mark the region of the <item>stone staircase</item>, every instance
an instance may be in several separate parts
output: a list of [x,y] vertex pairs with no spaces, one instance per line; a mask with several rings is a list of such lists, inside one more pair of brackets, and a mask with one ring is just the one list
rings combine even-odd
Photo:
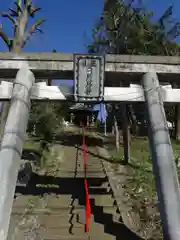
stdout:
[[16,192],[22,193],[15,196],[10,224],[8,240],[24,240],[28,239],[39,240],[87,240],[85,239],[100,240],[123,239],[131,239],[129,238],[123,238],[122,226],[121,219],[114,202],[108,180],[104,171],[100,159],[90,154],[88,155],[87,166],[87,174],[91,204],[91,216],[89,226],[89,232],[85,234],[85,204],[84,179],[83,164],[82,153],[80,149],[73,147],[64,147],[65,155],[65,159],[62,161],[60,171],[54,176],[46,176],[34,175],[26,188],[19,187]]

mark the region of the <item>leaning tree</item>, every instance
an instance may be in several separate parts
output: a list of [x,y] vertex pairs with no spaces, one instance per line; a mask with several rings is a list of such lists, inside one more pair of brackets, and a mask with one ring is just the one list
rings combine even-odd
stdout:
[[[2,17],[7,19],[10,20],[13,26],[13,36],[9,37],[4,30],[2,25],[1,23],[0,30],[0,36],[8,48],[9,51],[17,53],[21,52],[24,47],[30,38],[34,33],[38,32],[42,33],[42,30],[38,27],[42,26],[40,25],[45,22],[44,18],[37,19],[29,28],[28,25],[29,18],[35,18],[36,13],[40,11],[42,9],[39,7],[35,7],[32,2],[32,0],[24,0],[22,3],[22,0],[16,0],[14,8],[9,8],[7,12],[0,13]],[[3,103],[2,107],[1,118],[1,138],[2,138],[7,117],[9,109],[9,103]]]

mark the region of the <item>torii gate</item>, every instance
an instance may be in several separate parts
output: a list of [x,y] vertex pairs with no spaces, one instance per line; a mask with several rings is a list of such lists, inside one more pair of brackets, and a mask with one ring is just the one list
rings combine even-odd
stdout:
[[[141,102],[146,101],[149,125],[150,135],[149,135],[153,167],[155,176],[158,196],[160,203],[160,209],[165,239],[176,240],[180,240],[180,197],[179,184],[169,136],[163,104],[163,102],[180,103],[180,89],[174,89],[169,86],[162,87],[159,83],[164,82],[174,83],[179,80],[180,72],[180,64],[179,57],[168,57],[117,55],[96,56],[92,55],[79,55],[55,53],[24,53],[20,54],[6,53],[0,53],[0,74],[1,78],[15,79],[14,83],[3,81],[0,86],[0,100],[11,100],[11,105],[8,116],[0,153],[0,240],[6,240],[14,195],[19,164],[27,125],[30,106],[30,98],[33,100],[44,100],[86,102],[122,102],[123,107],[124,125],[124,133],[127,133],[126,103]],[[46,83],[34,83],[36,79],[74,79],[75,85],[74,89],[64,90],[56,86],[47,86]],[[125,159],[127,162],[129,157],[128,140],[128,134],[124,134],[125,147]],[[133,85],[137,83],[140,85]]]

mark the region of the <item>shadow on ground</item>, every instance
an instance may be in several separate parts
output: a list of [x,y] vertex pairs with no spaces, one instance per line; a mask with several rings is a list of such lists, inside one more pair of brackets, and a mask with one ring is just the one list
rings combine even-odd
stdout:
[[103,207],[101,206],[96,206],[93,199],[91,201],[91,210],[94,217],[95,222],[99,223],[104,225],[104,230],[105,232],[114,236],[116,236],[116,239],[123,239],[140,240],[144,240],[141,238],[124,225],[123,222],[114,222],[111,214],[105,213],[103,211]]
[[[35,174],[32,178],[27,187],[16,187],[16,193],[20,193],[24,195],[42,196],[45,194],[51,194],[72,195],[72,200],[79,199],[79,204],[85,206],[84,178],[60,178],[49,176],[42,176]],[[114,236],[118,239],[123,238],[121,239],[141,240],[141,238],[127,228],[123,223],[119,223],[113,222],[112,215],[103,212],[103,207],[95,205],[94,200],[92,195],[99,195],[104,194],[102,195],[108,194],[106,188],[100,187],[102,183],[108,180],[105,178],[88,178],[89,188],[89,193],[92,197],[91,198],[91,211],[94,216],[95,222],[102,224],[104,227],[105,232]],[[52,187],[46,187],[44,185],[48,186],[52,185]],[[43,185],[44,187],[38,186],[36,185]],[[91,187],[99,187],[98,189]]]
[[42,155],[40,152],[40,151],[34,149],[24,148],[22,152],[22,154],[21,158],[27,160],[35,162],[40,162]]
[[[74,134],[70,133],[67,133],[63,134],[56,136],[56,141],[63,145],[67,146],[71,146],[80,145],[82,144],[82,134]],[[93,137],[89,136],[86,136],[86,145],[89,146],[102,146],[102,141],[98,138],[96,138],[92,136]]]
[[[43,196],[45,194],[52,194],[71,195],[73,200],[78,199],[80,205],[85,206],[84,178],[76,177],[77,173],[77,165],[80,148],[77,148],[77,153],[75,157],[76,165],[75,171],[74,173],[74,177],[67,178],[63,178],[51,176],[34,174],[26,187],[19,187],[21,186],[16,187],[16,194],[19,193],[25,195]],[[89,192],[91,196],[91,206],[92,214],[94,217],[95,222],[104,225],[104,231],[109,234],[116,237],[116,239],[139,240],[143,240],[130,230],[121,222],[114,222],[111,214],[103,213],[103,207],[95,205],[95,200],[94,202],[95,195],[99,195],[112,194],[108,193],[106,188],[102,187],[102,183],[107,182],[106,176],[101,178],[88,178]]]

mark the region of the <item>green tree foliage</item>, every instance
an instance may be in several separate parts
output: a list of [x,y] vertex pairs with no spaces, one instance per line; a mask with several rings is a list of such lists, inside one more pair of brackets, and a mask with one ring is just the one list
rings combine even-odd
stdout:
[[43,137],[43,139],[47,141],[51,141],[53,138],[53,134],[55,131],[58,125],[58,117],[56,113],[56,109],[54,104],[49,102],[50,103],[42,102],[34,102],[31,109],[29,123],[35,127],[35,131],[36,135]]
[[128,4],[121,0],[119,1],[114,1],[114,3],[109,5],[109,7],[105,8],[100,19],[96,25],[93,30],[92,37],[92,43],[88,47],[89,53],[102,53],[123,54],[156,55],[179,55],[179,46],[175,42],[176,38],[180,35],[180,23],[172,19],[172,6],[169,7],[160,18],[156,22],[152,21],[153,13],[146,10],[142,8],[140,4],[136,5],[133,5],[134,1],[132,1]]
[[31,108],[29,121],[28,128],[28,132],[31,133],[35,130],[35,135],[38,136],[42,137],[44,141],[51,142],[53,139],[54,135],[58,134],[59,128],[62,124],[62,120],[66,118],[68,113],[69,105],[68,103],[64,103],[50,102],[50,100],[47,104],[47,102],[33,102]]
[[[180,22],[172,18],[173,11],[173,6],[168,7],[159,19],[153,20],[154,13],[148,11],[142,7],[141,3],[136,3],[137,1],[132,0],[127,3],[127,1],[119,0],[107,1],[104,10],[99,20],[94,27],[92,34],[92,43],[88,45],[88,49],[89,53],[96,53],[123,54],[146,55],[179,55],[180,49],[179,45],[175,42],[180,33]],[[133,105],[133,107],[129,105],[130,120],[135,121],[142,120],[144,109],[143,104],[138,103]],[[167,116],[175,116],[172,112]]]

